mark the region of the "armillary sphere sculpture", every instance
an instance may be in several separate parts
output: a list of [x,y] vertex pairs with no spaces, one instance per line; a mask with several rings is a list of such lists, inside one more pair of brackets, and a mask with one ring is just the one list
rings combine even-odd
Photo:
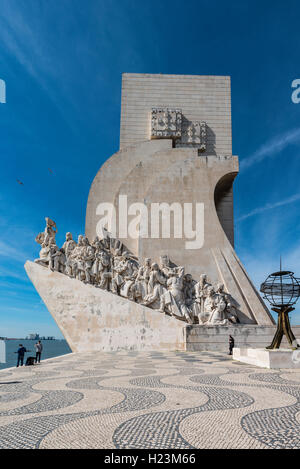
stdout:
[[277,330],[270,346],[266,347],[268,349],[279,349],[282,339],[284,333],[292,349],[294,350],[298,348],[296,339],[291,329],[289,318],[289,313],[295,309],[293,306],[297,301],[300,295],[300,283],[299,279],[294,277],[294,273],[289,271],[281,271],[273,273],[261,284],[260,291],[264,294],[264,298],[273,306],[272,310],[278,314]]

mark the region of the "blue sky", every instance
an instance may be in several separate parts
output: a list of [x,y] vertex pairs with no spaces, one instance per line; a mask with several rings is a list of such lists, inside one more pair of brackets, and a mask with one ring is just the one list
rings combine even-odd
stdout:
[[[271,272],[278,269],[280,253],[283,258],[283,267],[294,271],[300,277],[300,219],[299,215],[300,199],[300,104],[294,104],[291,99],[293,79],[300,78],[299,60],[300,40],[299,25],[300,5],[298,1],[234,0],[227,1],[205,0],[53,0],[0,0],[0,78],[6,81],[8,102],[0,105],[1,158],[0,191],[0,335],[19,337],[31,332],[62,337],[56,325],[26,276],[23,266],[26,260],[38,257],[39,247],[34,240],[36,234],[43,230],[45,215],[56,220],[59,230],[57,238],[59,244],[68,230],[75,236],[84,231],[85,209],[90,185],[100,166],[119,147],[121,76],[122,72],[220,75],[230,75],[232,79],[233,152],[240,156],[240,173],[235,183],[235,206],[236,250],[257,286]],[[300,323],[300,307],[293,315],[294,323]]]

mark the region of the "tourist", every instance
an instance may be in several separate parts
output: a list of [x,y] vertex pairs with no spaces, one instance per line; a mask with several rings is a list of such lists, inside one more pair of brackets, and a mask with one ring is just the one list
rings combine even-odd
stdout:
[[35,360],[36,363],[40,363],[41,355],[43,348],[43,346],[40,340],[35,344],[36,355]]
[[234,347],[234,339],[230,334],[229,337],[229,355],[232,355],[232,351]]
[[21,344],[19,344],[19,348],[16,353],[18,354],[17,365],[16,365],[18,368],[20,363],[22,367],[23,365],[25,352],[30,352]]

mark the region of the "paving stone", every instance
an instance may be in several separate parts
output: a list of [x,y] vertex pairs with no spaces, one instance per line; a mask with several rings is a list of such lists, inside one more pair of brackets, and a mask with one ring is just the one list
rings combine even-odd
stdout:
[[233,363],[230,357],[219,353],[177,352],[120,352],[116,353],[76,354],[42,362],[38,369],[33,367],[29,372],[25,368],[11,369],[0,375],[0,448],[127,448],[191,449],[196,448],[249,448],[253,449],[274,448],[300,448],[300,388],[299,373],[292,370],[261,370],[252,366]]

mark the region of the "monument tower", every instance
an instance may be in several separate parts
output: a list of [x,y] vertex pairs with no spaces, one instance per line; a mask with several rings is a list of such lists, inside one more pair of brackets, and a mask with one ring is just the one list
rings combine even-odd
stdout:
[[264,345],[274,333],[274,321],[234,250],[233,182],[239,171],[238,158],[232,154],[230,76],[203,76],[136,74],[125,73],[122,80],[122,93],[120,143],[119,151],[107,159],[96,175],[90,189],[87,203],[85,236],[79,236],[77,245],[69,232],[63,247],[59,251],[55,242],[56,223],[46,217],[46,233],[40,233],[36,240],[43,246],[36,264],[26,263],[26,271],[67,339],[73,351],[130,349],[143,350],[204,350],[223,350],[229,333],[239,337],[237,345]]
[[[133,74],[123,74],[120,140],[120,150],[106,161],[97,173],[90,190],[86,215],[86,235],[90,240],[96,236],[98,222],[97,207],[100,201],[114,203],[118,215],[120,195],[127,195],[127,206],[136,203],[144,203],[151,214],[151,204],[167,203],[170,207],[174,202],[180,205],[202,203],[204,212],[202,240],[192,242],[184,235],[178,239],[173,236],[163,238],[160,230],[159,238],[153,238],[148,225],[148,237],[141,236],[137,239],[125,237],[116,230],[117,235],[139,259],[146,257],[158,261],[160,256],[167,254],[174,263],[183,266],[196,280],[204,271],[212,283],[222,282],[239,304],[241,323],[266,325],[273,324],[271,316],[234,251],[233,182],[238,173],[238,157],[232,155],[230,76],[204,76]],[[196,213],[192,213],[194,227]],[[166,210],[161,216],[170,216]]]

